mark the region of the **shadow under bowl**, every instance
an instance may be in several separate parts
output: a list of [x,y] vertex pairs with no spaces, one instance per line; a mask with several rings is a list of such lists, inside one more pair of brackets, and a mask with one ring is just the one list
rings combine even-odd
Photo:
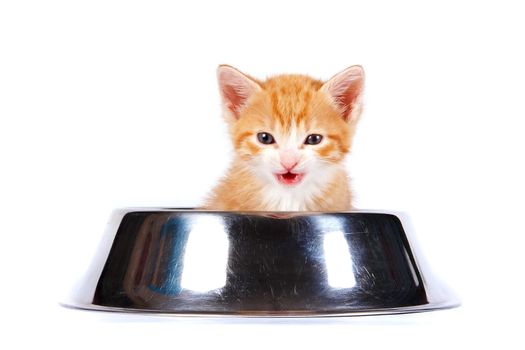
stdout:
[[80,286],[63,305],[69,307],[94,310],[189,315],[296,316],[344,316],[419,312],[458,306],[459,302],[449,290],[434,278],[422,264],[407,236],[408,219],[400,214],[366,212],[284,213],[206,211],[190,209],[123,209],[114,212],[98,253]]

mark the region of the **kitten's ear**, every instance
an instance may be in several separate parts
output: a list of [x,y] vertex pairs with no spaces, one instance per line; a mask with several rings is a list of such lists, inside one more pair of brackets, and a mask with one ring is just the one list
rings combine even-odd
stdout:
[[364,85],[364,71],[362,67],[357,65],[350,67],[335,75],[321,87],[321,91],[326,92],[341,113],[343,117],[346,121],[356,121],[358,118],[361,111],[361,97]]
[[254,93],[261,90],[261,86],[254,80],[233,67],[226,65],[220,65],[217,71],[218,81],[223,104],[226,110],[230,112],[235,119],[238,119],[242,110],[246,105],[249,99],[252,95]]

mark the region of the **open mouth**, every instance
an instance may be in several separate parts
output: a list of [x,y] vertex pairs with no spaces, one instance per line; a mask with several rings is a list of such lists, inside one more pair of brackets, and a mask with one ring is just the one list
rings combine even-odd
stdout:
[[285,185],[293,185],[297,184],[301,181],[304,176],[304,174],[299,174],[288,172],[287,173],[281,174],[276,174],[277,180],[281,183]]

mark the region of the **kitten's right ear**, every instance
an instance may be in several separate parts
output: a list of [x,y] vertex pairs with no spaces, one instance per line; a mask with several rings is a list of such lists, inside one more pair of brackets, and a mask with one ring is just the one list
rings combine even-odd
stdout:
[[247,103],[250,97],[256,92],[261,90],[261,86],[254,80],[233,67],[226,65],[219,65],[217,72],[218,80],[222,102],[226,110],[236,119],[240,118],[240,113]]
[[356,122],[361,111],[361,98],[364,82],[364,72],[361,66],[356,65],[350,67],[335,75],[321,87],[321,91],[325,92],[330,98],[340,112],[344,119],[349,122]]

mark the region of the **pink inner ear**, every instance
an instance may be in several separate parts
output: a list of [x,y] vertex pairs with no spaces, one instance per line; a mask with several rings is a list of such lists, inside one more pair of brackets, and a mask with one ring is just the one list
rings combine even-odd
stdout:
[[222,91],[224,98],[226,101],[226,105],[229,110],[237,117],[239,116],[240,108],[245,102],[246,98],[239,93],[235,88],[235,87],[230,85],[222,86]]
[[339,106],[345,119],[349,117],[355,105],[355,103],[362,90],[362,82],[355,82],[354,84],[350,84],[339,94],[335,96],[336,102]]

